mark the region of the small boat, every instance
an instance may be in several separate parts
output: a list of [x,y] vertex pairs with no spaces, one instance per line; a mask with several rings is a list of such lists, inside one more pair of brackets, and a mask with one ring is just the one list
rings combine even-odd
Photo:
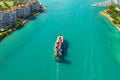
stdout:
[[57,39],[55,43],[54,52],[54,56],[57,62],[58,60],[58,62],[62,61],[63,51],[63,40],[64,42],[63,37],[64,36],[60,35],[57,37]]

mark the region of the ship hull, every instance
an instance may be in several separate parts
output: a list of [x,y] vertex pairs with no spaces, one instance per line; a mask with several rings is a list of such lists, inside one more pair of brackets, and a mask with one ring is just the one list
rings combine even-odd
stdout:
[[55,43],[54,52],[54,56],[56,61],[61,62],[62,61],[63,53],[63,36],[58,36],[56,42]]

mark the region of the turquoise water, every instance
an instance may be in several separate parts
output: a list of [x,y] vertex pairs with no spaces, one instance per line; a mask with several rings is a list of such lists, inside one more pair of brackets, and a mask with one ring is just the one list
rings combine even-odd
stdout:
[[[52,1],[46,0],[41,0],[42,3],[47,6],[47,10],[43,13],[41,14],[33,20],[29,22],[21,29],[13,33],[0,42],[0,80],[120,80],[120,45],[120,31],[119,33],[108,20],[99,14],[99,11],[103,10],[104,8],[95,7],[91,7],[90,4],[96,2],[97,0],[50,0]],[[66,45],[66,55],[63,63],[58,64],[60,63],[55,62],[54,57],[53,49],[56,38],[60,33],[64,36]]]

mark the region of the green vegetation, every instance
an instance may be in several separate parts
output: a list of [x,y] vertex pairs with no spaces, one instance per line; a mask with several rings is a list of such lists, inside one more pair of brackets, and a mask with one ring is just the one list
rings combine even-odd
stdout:
[[8,30],[7,30],[1,33],[0,36],[0,40],[1,40],[6,36],[12,32],[12,30],[10,29]]
[[0,0],[0,10],[6,10],[11,8],[11,7],[19,5],[19,4],[23,4],[28,2],[28,0]]
[[[31,12],[29,17],[28,15],[26,18],[17,18],[17,23],[8,29],[4,31],[3,31],[1,27],[0,34],[0,41],[9,34],[18,29],[22,28],[23,25],[29,20],[33,18],[39,14],[39,11],[38,13],[36,12]],[[27,0],[1,0],[3,1],[0,0],[0,10],[5,10],[9,9],[14,6],[21,4],[24,4],[29,1]],[[41,6],[43,9],[44,11],[44,8],[45,7]]]
[[11,8],[13,5],[13,1],[4,1],[6,2],[1,1],[0,4],[0,10],[5,10]]
[[19,19],[17,23],[14,27],[16,29],[22,28],[21,27],[23,23],[23,20]]
[[32,16],[37,13],[35,12],[30,12],[30,16]]
[[23,3],[17,1],[13,3],[13,6],[18,6],[18,5]]
[[6,30],[2,32],[0,32],[0,41],[5,37],[11,33],[15,30],[20,29],[22,27],[23,21],[24,20],[19,20],[16,25],[7,30]]
[[108,5],[106,12],[107,10],[107,14],[111,15],[109,16],[114,20],[112,22],[116,24],[120,25],[120,5],[112,4],[109,6]]

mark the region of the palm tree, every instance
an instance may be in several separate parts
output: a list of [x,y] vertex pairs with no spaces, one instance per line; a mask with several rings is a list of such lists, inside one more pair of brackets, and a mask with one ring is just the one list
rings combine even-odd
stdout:
[[13,2],[13,6],[15,6],[17,2],[17,0],[14,0]]

